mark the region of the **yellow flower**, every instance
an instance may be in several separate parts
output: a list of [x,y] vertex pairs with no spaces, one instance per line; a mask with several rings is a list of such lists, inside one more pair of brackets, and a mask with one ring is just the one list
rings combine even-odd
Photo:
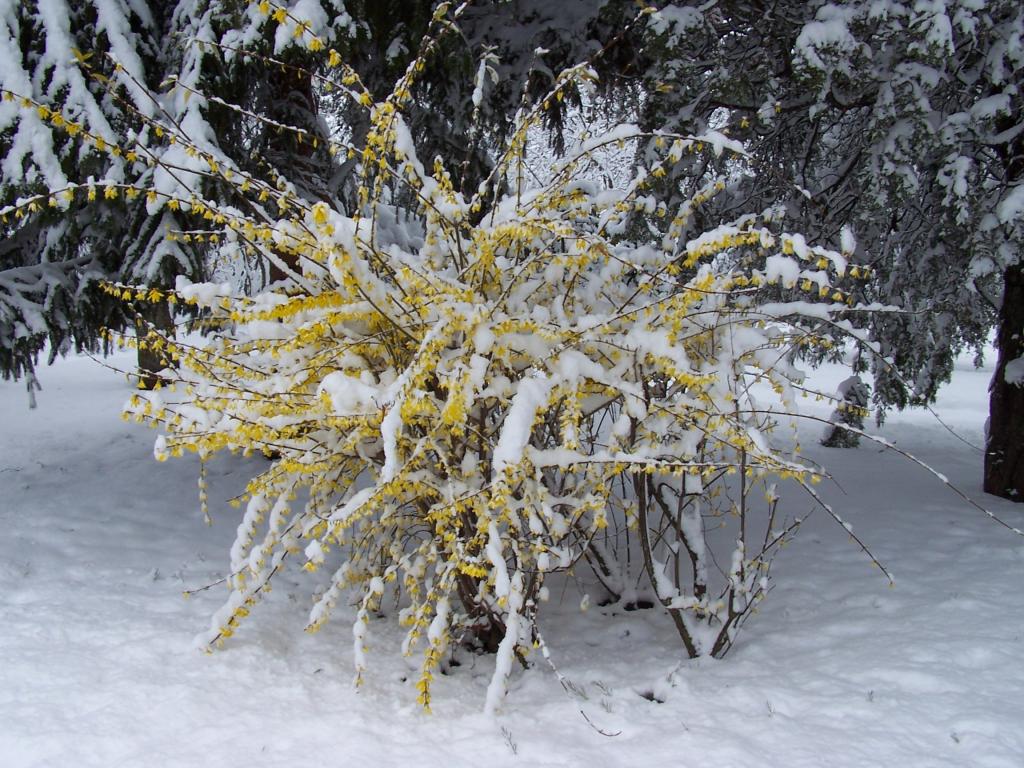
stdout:
[[313,206],[312,212],[313,214],[313,220],[318,227],[322,227],[327,224],[329,217],[329,208],[325,203],[319,202]]

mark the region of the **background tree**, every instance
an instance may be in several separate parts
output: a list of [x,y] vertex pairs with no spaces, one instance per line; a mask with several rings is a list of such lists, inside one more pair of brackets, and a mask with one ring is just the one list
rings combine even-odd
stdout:
[[[94,281],[114,275],[149,283],[179,273],[196,273],[195,253],[164,238],[164,231],[177,225],[174,215],[150,216],[143,199],[125,194],[127,186],[147,173],[144,154],[145,136],[136,134],[139,125],[132,112],[152,115],[157,106],[148,94],[164,74],[158,65],[167,20],[134,3],[68,3],[52,0],[45,2],[4,2],[0,8],[0,82],[5,100],[0,108],[0,155],[3,159],[0,199],[5,212],[0,220],[0,375],[30,374],[36,354],[48,341],[53,355],[73,344],[76,348],[96,348],[100,327],[122,327],[129,319],[124,310],[94,289]],[[99,181],[115,182],[107,198],[89,207]],[[11,203],[40,194],[37,204],[12,210]],[[135,135],[135,142],[121,152],[121,137]]]
[[[822,238],[838,238],[844,225],[856,232],[858,250],[874,271],[860,298],[901,307],[905,312],[858,315],[850,320],[867,324],[878,353],[862,358],[875,374],[874,402],[881,408],[929,402],[951,373],[956,354],[967,346],[980,350],[995,324],[999,357],[992,385],[992,405],[986,457],[986,491],[1023,499],[1024,398],[1005,375],[1007,365],[1020,358],[1021,254],[1024,243],[1024,190],[1021,186],[1021,134],[1024,13],[1018,3],[998,0],[985,3],[819,2],[719,3],[707,8],[672,2],[652,17],[641,119],[647,127],[696,131],[713,127],[743,141],[753,156],[753,172],[735,177],[715,216],[741,206],[776,207],[801,230]],[[681,172],[692,179],[707,171],[697,160]]]
[[[333,200],[354,211],[354,158],[328,156],[326,137],[331,130],[359,143],[369,125],[365,111],[325,90],[319,76],[327,58],[309,48],[327,44],[351,65],[372,93],[386,93],[417,52],[433,10],[432,2],[386,3],[297,0],[281,3],[197,0],[158,4],[4,0],[0,5],[0,84],[7,100],[0,108],[0,208],[5,211],[0,259],[0,373],[6,377],[31,373],[38,352],[48,345],[52,356],[71,347],[97,349],[102,327],[125,328],[133,313],[95,289],[100,279],[167,287],[179,273],[196,279],[219,268],[250,284],[285,277],[289,269],[278,255],[250,242],[251,261],[241,258],[244,248],[217,265],[203,239],[203,222],[187,215],[190,205],[169,202],[234,194],[209,173],[211,162],[274,178],[276,186],[308,201]],[[464,9],[460,33],[445,40],[446,55],[430,61],[421,98],[410,109],[409,122],[426,155],[459,156],[462,187],[474,188],[493,166],[495,142],[506,134],[523,97],[548,91],[555,73],[599,50],[621,30],[618,20],[634,14],[623,7],[584,0],[564,4],[485,2]],[[185,130],[193,146],[164,145],[143,124],[156,115]],[[86,208],[97,182],[122,184],[118,195]],[[276,214],[240,197],[235,201],[270,222]],[[547,112],[549,124],[558,127],[563,115],[560,102]],[[479,77],[473,77],[484,51],[493,51]],[[150,187],[160,193],[145,200],[131,191]],[[61,190],[55,211],[48,202],[51,190]],[[108,152],[120,136],[128,141],[116,154]],[[37,194],[40,202],[28,208],[17,203]]]
[[[299,125],[309,138],[322,134],[308,84],[254,77],[253,60],[236,53],[243,44],[256,53],[294,50],[304,38],[286,23],[266,25],[269,17],[257,7],[228,0],[183,0],[176,4],[50,0],[23,2],[0,3],[0,84],[5,98],[0,110],[2,242],[0,249],[0,374],[6,377],[31,373],[38,352],[49,344],[51,357],[69,348],[97,349],[102,328],[124,329],[135,313],[96,289],[101,279],[153,286],[172,285],[177,274],[199,279],[211,266],[200,219],[188,214],[188,200],[213,194],[210,161],[243,168],[263,164],[276,168],[283,187],[330,177],[324,156],[290,138],[289,146],[280,145],[275,124]],[[309,29],[330,39],[354,26],[342,9],[328,14],[317,3],[301,2],[301,10],[312,17]],[[157,117],[188,132],[192,147],[163,143],[146,125]],[[108,195],[98,206],[93,199],[100,184]],[[140,189],[156,189],[156,195],[138,195]],[[35,204],[20,205],[36,195]]]

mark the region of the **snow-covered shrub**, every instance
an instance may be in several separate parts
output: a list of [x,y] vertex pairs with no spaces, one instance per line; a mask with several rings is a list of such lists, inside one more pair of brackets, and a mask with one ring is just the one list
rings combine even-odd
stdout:
[[[383,101],[375,101],[332,50],[331,66],[342,66],[340,82],[329,83],[370,111],[370,130],[361,146],[331,146],[359,160],[359,209],[347,214],[324,202],[308,204],[287,187],[220,163],[170,124],[160,130],[233,192],[232,205],[153,188],[144,192],[198,222],[185,236],[264,255],[287,277],[272,290],[246,297],[226,285],[179,282],[172,294],[110,286],[122,298],[182,301],[201,309],[213,333],[201,346],[151,333],[139,342],[179,362],[172,389],[135,394],[126,413],[162,427],[156,458],[231,450],[263,452],[272,463],[249,483],[230,561],[229,596],[202,640],[212,646],[231,636],[289,558],[326,575],[306,628],[317,631],[339,601],[355,594],[354,659],[361,675],[372,615],[387,590],[400,590],[406,653],[421,652],[420,702],[429,707],[431,680],[449,645],[466,637],[497,653],[486,707],[499,707],[511,667],[541,640],[535,625],[550,576],[586,559],[617,598],[628,597],[611,529],[637,529],[645,574],[689,655],[722,655],[765,590],[772,554],[800,523],[777,518],[774,478],[793,478],[813,494],[814,472],[774,442],[778,414],[792,410],[800,373],[789,363],[794,349],[820,341],[793,318],[823,319],[847,308],[849,297],[833,284],[847,273],[846,254],[808,245],[802,236],[782,231],[771,211],[747,215],[692,236],[695,212],[727,184],[716,180],[670,211],[652,184],[689,153],[733,153],[741,161],[743,148],[720,134],[651,136],[628,124],[602,136],[586,136],[540,177],[525,173],[526,140],[547,107],[596,77],[586,65],[562,72],[547,99],[520,112],[492,173],[471,196],[460,194],[445,157],[424,164],[402,114],[416,87],[417,61]],[[601,148],[652,140],[660,154],[621,189],[606,189],[588,176],[590,156]],[[709,571],[710,519],[736,522],[720,562],[731,563],[718,584]],[[759,287],[776,283],[806,292],[810,301],[766,303]],[[667,235],[637,241],[635,221],[650,216],[668,219]],[[750,394],[758,386],[775,394],[760,404]],[[762,505],[749,498],[756,486],[768,496]]]

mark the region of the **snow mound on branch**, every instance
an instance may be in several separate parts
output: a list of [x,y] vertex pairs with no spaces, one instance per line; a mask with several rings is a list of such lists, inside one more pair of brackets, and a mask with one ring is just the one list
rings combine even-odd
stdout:
[[1007,383],[1024,386],[1024,356],[1011,361],[1005,366],[1004,378]]

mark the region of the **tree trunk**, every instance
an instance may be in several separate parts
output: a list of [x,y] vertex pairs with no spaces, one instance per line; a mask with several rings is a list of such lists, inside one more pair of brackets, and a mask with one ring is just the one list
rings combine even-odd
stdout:
[[[151,328],[167,337],[174,337],[174,322],[168,303],[163,300],[142,305],[139,318],[135,325],[137,337],[141,340],[145,338]],[[138,385],[140,389],[150,390],[163,381],[158,373],[165,368],[174,367],[174,363],[162,353],[140,344],[138,351]]]
[[[276,169],[297,183],[299,194],[308,199],[318,197],[310,184],[316,175],[313,160],[315,153],[313,138],[322,139],[317,128],[317,106],[313,88],[312,74],[304,69],[285,68],[276,74],[270,86],[273,92],[269,105],[270,119],[281,124],[306,130],[306,140],[299,141],[297,134],[289,130],[270,131],[268,135],[267,158]],[[293,253],[281,250],[276,253],[289,271],[300,273],[301,267],[297,256]],[[268,278],[270,285],[284,280],[289,274],[276,263],[270,262]]]
[[986,442],[984,488],[986,492],[1024,503],[1024,383],[1011,383],[1006,380],[1006,368],[1010,362],[1024,357],[1024,263],[1008,267],[1004,275],[1004,295],[999,315],[997,336],[998,362],[990,387],[990,404],[988,432]]

